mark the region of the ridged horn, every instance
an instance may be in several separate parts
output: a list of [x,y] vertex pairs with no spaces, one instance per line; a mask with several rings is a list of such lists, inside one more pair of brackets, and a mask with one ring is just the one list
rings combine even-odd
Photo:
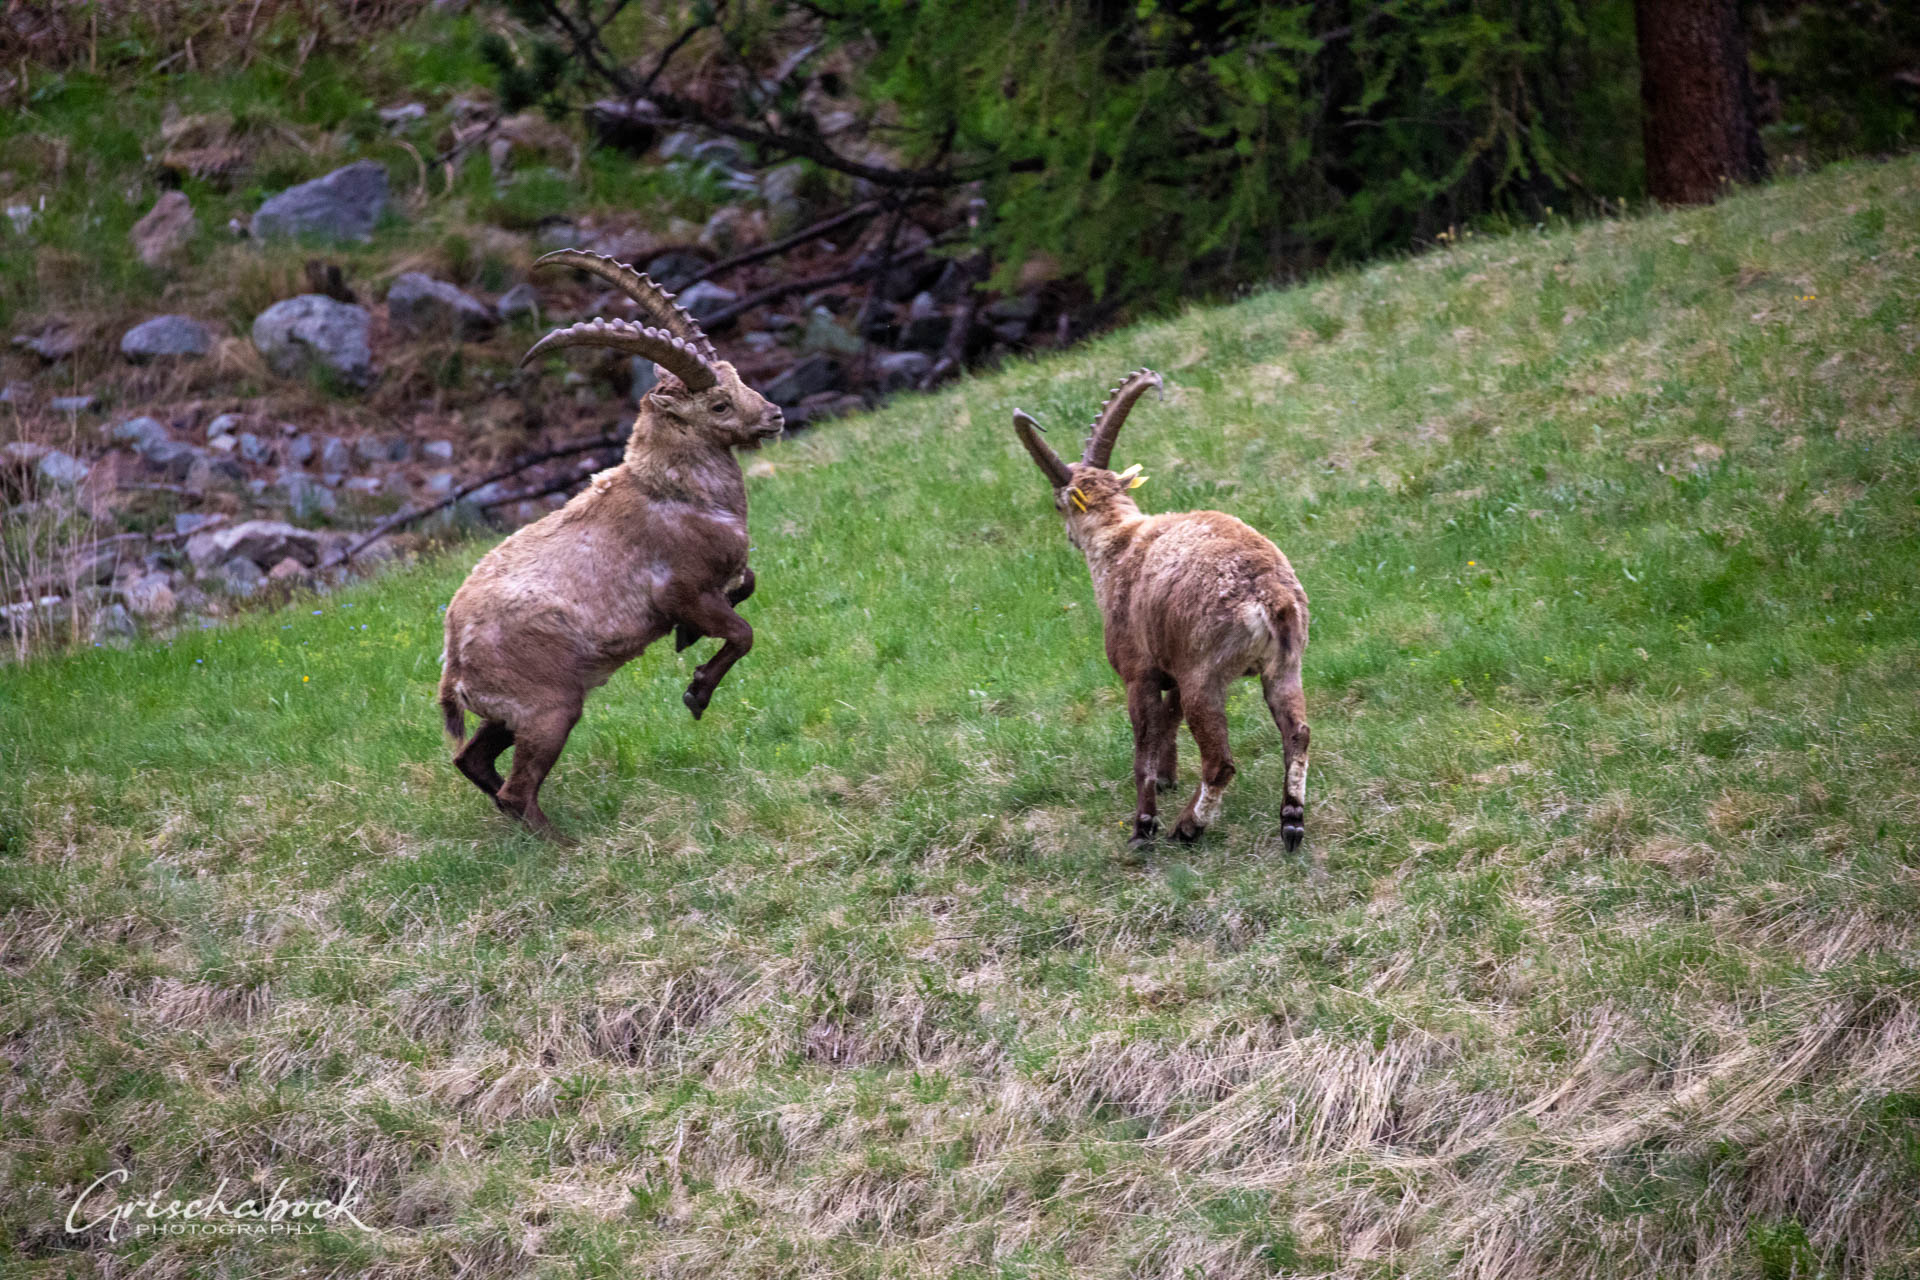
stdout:
[[668,332],[686,342],[702,359],[710,362],[717,359],[717,353],[699,325],[687,311],[676,303],[673,295],[648,276],[609,256],[569,248],[549,252],[537,260],[534,266],[570,266],[596,276],[619,289],[641,309],[645,324]]
[[540,354],[568,346],[595,346],[613,348],[646,358],[673,374],[691,391],[700,392],[710,389],[719,382],[716,373],[685,340],[662,329],[644,327],[625,320],[594,319],[554,330],[530,348],[520,362],[523,367]]
[[1092,427],[1083,458],[1083,463],[1104,469],[1108,468],[1115,440],[1132,407],[1148,389],[1163,390],[1161,375],[1143,367],[1127,375],[1110,393]]
[[1016,409],[1013,414],[1015,430],[1021,442],[1055,488],[1065,487],[1071,484],[1071,475],[1067,466],[1036,432],[1044,430],[1033,418],[1022,410]]

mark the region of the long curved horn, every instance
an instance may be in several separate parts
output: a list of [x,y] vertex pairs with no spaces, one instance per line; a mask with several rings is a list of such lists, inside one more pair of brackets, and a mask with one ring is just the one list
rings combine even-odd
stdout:
[[570,266],[587,272],[615,286],[639,307],[648,326],[665,330],[684,341],[703,359],[710,362],[717,359],[717,353],[699,325],[688,312],[674,301],[674,296],[645,274],[611,257],[571,248],[552,251],[537,259],[534,266]]
[[664,330],[644,327],[625,320],[594,319],[554,330],[530,348],[520,362],[523,367],[538,355],[559,348],[578,345],[608,347],[649,359],[676,376],[690,391],[699,392],[711,389],[719,382],[714,370],[682,339]]
[[1071,474],[1067,466],[1036,432],[1044,429],[1030,416],[1017,408],[1013,414],[1016,433],[1029,453],[1057,490],[1072,483]]
[[1143,367],[1127,375],[1109,394],[1093,424],[1083,457],[1083,463],[1104,469],[1108,467],[1116,438],[1132,407],[1149,388],[1164,390],[1161,375]]

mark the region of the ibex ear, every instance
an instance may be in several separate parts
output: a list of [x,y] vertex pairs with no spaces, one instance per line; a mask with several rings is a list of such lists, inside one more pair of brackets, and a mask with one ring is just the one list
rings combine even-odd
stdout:
[[1121,480],[1127,482],[1125,486],[1128,490],[1136,489],[1146,482],[1148,478],[1140,474],[1142,466],[1136,463],[1129,467],[1117,477]]

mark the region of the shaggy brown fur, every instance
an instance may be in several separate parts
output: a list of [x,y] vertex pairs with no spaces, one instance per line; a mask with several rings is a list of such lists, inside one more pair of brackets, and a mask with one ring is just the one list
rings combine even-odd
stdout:
[[1201,753],[1201,784],[1173,827],[1173,838],[1190,842],[1216,820],[1226,788],[1234,776],[1224,704],[1229,681],[1258,674],[1286,754],[1281,833],[1287,850],[1296,850],[1304,837],[1304,804],[1309,742],[1300,665],[1308,636],[1307,597],[1285,557],[1268,539],[1234,517],[1213,510],[1145,516],[1128,493],[1140,483],[1137,466],[1117,475],[1107,468],[1114,440],[1131,406],[1147,389],[1160,386],[1159,375],[1143,369],[1127,377],[1104,405],[1082,461],[1068,466],[1035,433],[1038,423],[1016,409],[1015,431],[1055,488],[1055,505],[1063,513],[1069,538],[1085,555],[1103,618],[1108,659],[1125,684],[1135,739],[1136,809],[1132,843],[1149,842],[1158,831],[1156,792],[1175,783],[1178,726],[1185,717]]
[[[635,297],[659,328],[595,321],[550,333],[528,355],[567,344],[609,346],[649,356],[661,365],[660,381],[643,402],[621,464],[600,473],[566,506],[507,538],[480,561],[448,606],[440,702],[458,768],[504,811],[545,836],[556,835],[538,803],[538,792],[581,713],[585,695],[670,630],[682,649],[704,635],[723,639],[721,650],[697,670],[682,699],[697,720],[726,672],[752,645],[752,628],[733,608],[752,593],[745,485],[732,451],[780,433],[781,412],[740,381],[731,364],[713,358],[697,328],[651,281],[612,261],[564,251],[550,258],[605,276]],[[511,745],[516,753],[504,783],[494,762]],[[470,740],[464,733],[468,710],[484,721]]]

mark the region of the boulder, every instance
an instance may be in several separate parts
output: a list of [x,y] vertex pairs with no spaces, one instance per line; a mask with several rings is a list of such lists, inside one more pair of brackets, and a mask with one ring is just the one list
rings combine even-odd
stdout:
[[174,190],[163,193],[148,212],[132,228],[130,236],[137,255],[145,265],[159,266],[178,253],[191,239],[194,229],[193,210],[187,196],[182,191]]
[[259,315],[252,324],[251,337],[273,371],[284,377],[297,377],[314,368],[326,369],[352,387],[364,388],[373,381],[369,335],[371,317],[364,307],[339,302],[320,294],[308,294],[278,302]]
[[762,396],[780,406],[797,405],[806,398],[839,388],[843,375],[842,367],[838,362],[825,355],[815,355],[802,360],[768,383],[762,390]]
[[183,482],[187,480],[195,464],[202,457],[202,450],[188,443],[165,439],[153,443],[139,450],[141,456],[151,468],[161,473],[168,479],[175,482]]
[[431,440],[421,442],[418,448],[418,454],[421,460],[444,462],[451,461],[454,451],[452,442],[448,440]]
[[331,515],[337,508],[337,501],[330,491],[296,468],[286,467],[277,472],[273,486],[285,499],[295,515],[304,518],[319,514]]
[[53,363],[71,356],[78,349],[79,335],[69,326],[62,322],[46,326],[37,334],[18,334],[11,339],[13,345],[34,355],[48,363]]
[[704,326],[712,317],[738,301],[739,295],[734,291],[708,281],[701,281],[688,287],[676,297],[676,301]]
[[270,461],[272,456],[272,448],[264,439],[252,432],[241,432],[237,437],[238,454],[247,462],[256,465],[264,465]]
[[683,251],[671,251],[654,257],[646,264],[646,273],[665,288],[676,289],[683,283],[704,270],[708,264],[706,260],[697,255]]
[[206,355],[212,346],[213,336],[205,326],[190,317],[182,315],[163,315],[145,321],[128,330],[123,336],[120,345],[122,356],[135,363],[145,363],[156,359],[175,358],[196,358]]
[[933,358],[919,351],[900,351],[884,354],[875,361],[874,369],[883,389],[887,391],[898,391],[916,386],[932,370]]
[[308,237],[336,240],[366,240],[388,205],[388,175],[384,166],[374,161],[362,161],[334,171],[321,178],[290,188],[268,199],[254,215],[251,226],[253,236],[263,239]]
[[35,467],[35,475],[42,484],[65,489],[77,487],[86,477],[90,469],[87,464],[58,449],[49,449],[38,461]]
[[266,579],[265,574],[261,567],[250,560],[239,558],[221,564],[212,576],[214,585],[228,594],[238,597],[249,597],[255,594],[264,586]]
[[137,627],[126,606],[118,602],[112,602],[96,612],[90,625],[90,637],[93,644],[122,644],[137,635]]
[[310,567],[319,561],[320,539],[316,533],[281,521],[253,520],[193,534],[186,541],[186,551],[189,560],[198,572],[236,560],[246,560],[262,568],[290,557]]
[[269,580],[275,582],[284,582],[303,579],[308,574],[308,567],[294,557],[287,557],[276,563],[267,573]]
[[300,433],[288,439],[281,449],[282,460],[290,465],[303,466],[315,456],[316,446],[313,437],[307,433]]
[[176,607],[176,599],[171,586],[169,576],[164,572],[150,572],[131,578],[119,589],[127,610],[137,617],[158,621],[171,617]]
[[524,316],[537,320],[540,314],[539,294],[530,283],[522,282],[501,295],[495,309],[502,320],[511,321]]
[[800,343],[802,351],[808,353],[833,353],[847,355],[857,355],[864,349],[861,340],[842,325],[834,315],[824,307],[815,307],[810,315]]
[[463,339],[485,339],[498,323],[493,313],[486,305],[452,284],[435,279],[419,272],[406,272],[395,280],[387,295],[389,320],[396,331],[408,337],[451,337]]
[[143,456],[150,447],[171,440],[168,431],[158,420],[148,416],[138,416],[113,424],[107,431],[108,439],[116,444],[128,446]]

